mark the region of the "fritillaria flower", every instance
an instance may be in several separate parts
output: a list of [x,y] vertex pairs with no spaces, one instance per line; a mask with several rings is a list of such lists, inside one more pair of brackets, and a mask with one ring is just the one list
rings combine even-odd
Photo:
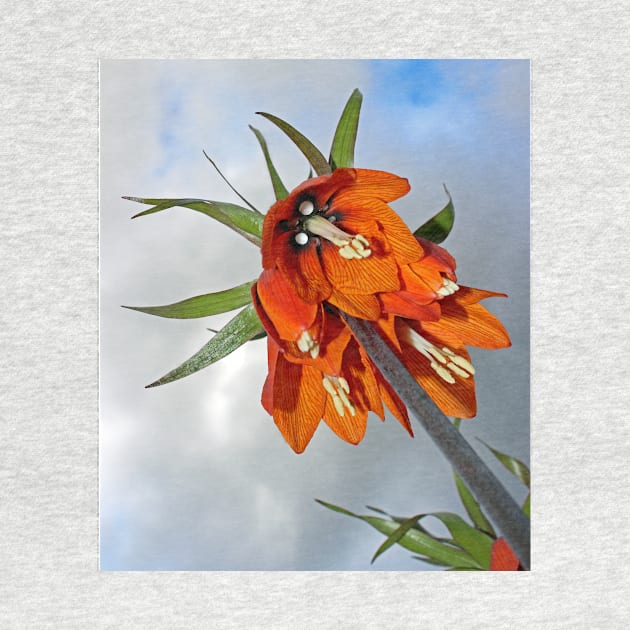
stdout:
[[491,549],[491,556],[489,570],[492,571],[517,571],[519,568],[519,560],[518,558],[505,539],[501,537],[495,540]]
[[[380,411],[375,399],[361,406],[353,431],[338,429],[349,408],[341,403],[348,394],[327,377],[347,379],[345,374],[358,365],[368,366],[369,358],[346,326],[346,344],[333,365],[328,347],[333,344],[323,319],[343,321],[341,313],[371,321],[416,380],[445,414],[467,419],[476,414],[474,371],[465,345],[494,349],[511,345],[508,336],[500,322],[477,302],[486,297],[503,295],[459,286],[455,273],[455,261],[446,250],[429,241],[417,238],[387,204],[409,191],[408,180],[381,171],[341,168],[329,175],[307,180],[271,207],[264,220],[262,242],[263,271],[253,292],[254,305],[270,337],[269,363],[271,384],[267,385],[264,406],[272,414],[287,441],[296,448],[295,430],[288,428],[302,424],[309,440],[321,417],[344,439],[355,444],[364,435],[366,410]],[[314,382],[322,382],[332,401],[323,412],[324,395],[313,395]],[[303,367],[288,367],[284,363],[301,363]],[[360,381],[368,387],[367,376]]]

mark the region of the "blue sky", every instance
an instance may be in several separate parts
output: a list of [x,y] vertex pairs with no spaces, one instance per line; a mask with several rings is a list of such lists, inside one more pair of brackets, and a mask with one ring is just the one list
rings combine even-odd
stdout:
[[487,304],[505,322],[515,344],[508,351],[473,353],[478,372],[479,415],[464,430],[527,461],[529,448],[529,66],[527,61],[284,61],[105,61],[101,68],[101,385],[100,464],[101,565],[103,569],[190,569],[417,570],[422,567],[402,549],[391,549],[372,566],[368,561],[382,540],[370,527],[324,510],[312,500],[318,497],[360,512],[367,503],[402,514],[459,508],[448,467],[418,428],[412,441],[393,420],[370,419],[366,438],[357,448],[343,443],[322,425],[303,456],[291,452],[258,401],[266,370],[264,343],[255,341],[193,377],[149,391],[143,387],[195,352],[210,338],[207,328],[221,326],[231,314],[204,320],[166,320],[121,309],[120,304],[163,304],[248,281],[260,273],[259,251],[250,244],[199,213],[178,209],[130,222],[138,207],[121,199],[122,195],[205,198],[239,202],[201,154],[206,149],[237,189],[264,211],[273,198],[263,160],[249,124],[263,131],[285,183],[290,189],[306,176],[308,166],[287,139],[254,111],[270,111],[297,126],[326,153],[339,115],[351,91],[357,86],[365,95],[356,153],[357,166],[389,170],[408,178],[413,190],[394,207],[413,229],[446,203],[442,184],[446,182],[456,205],[456,226],[445,244],[457,258],[460,283],[507,292],[511,297]]

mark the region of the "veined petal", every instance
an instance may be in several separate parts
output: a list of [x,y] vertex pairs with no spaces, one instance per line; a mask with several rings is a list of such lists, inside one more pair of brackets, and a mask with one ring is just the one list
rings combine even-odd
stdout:
[[[449,383],[442,379],[431,366],[428,359],[410,346],[403,345],[402,361],[414,378],[445,415],[462,418],[473,418],[476,413],[475,385],[473,376],[463,379],[457,377],[453,383]],[[460,349],[458,354],[468,360],[470,356]]]
[[379,296],[384,312],[415,320],[432,321],[437,321],[440,317],[440,304],[436,301],[430,304],[423,304],[418,302],[416,295],[404,290],[395,292],[379,294]]
[[491,297],[507,297],[507,294],[468,287],[460,285],[460,287],[456,294],[448,299],[454,301],[461,305],[474,304],[484,299]]
[[432,267],[444,273],[454,273],[456,269],[456,262],[453,256],[444,248],[437,244],[422,238],[416,237],[419,243],[423,248],[425,255],[422,263],[429,267]]
[[385,202],[391,202],[403,196],[409,192],[410,188],[408,180],[388,172],[365,169],[354,169],[356,174],[356,179],[353,188],[360,189],[361,193],[367,196],[371,196],[379,199]]
[[302,300],[313,303],[322,302],[328,298],[332,289],[323,272],[315,243],[308,243],[302,250],[297,253],[287,249],[287,254],[277,259],[278,268],[292,286]]
[[373,320],[378,319],[381,314],[381,306],[377,297],[371,294],[365,295],[345,294],[334,289],[327,300],[342,311],[352,316],[364,319]]
[[278,356],[280,349],[278,345],[273,339],[272,337],[268,337],[267,343],[268,359],[268,374],[264,383],[262,393],[261,400],[263,408],[271,415],[273,416],[273,396],[274,380]]
[[321,245],[320,253],[325,275],[335,289],[346,294],[360,294],[373,293],[397,290],[400,286],[397,266],[394,259],[390,256],[379,254],[373,247],[371,256],[364,258],[346,259],[339,254],[339,248],[332,243],[324,241]]
[[416,294],[423,303],[428,303],[438,298],[438,291],[443,285],[443,280],[442,271],[431,265],[424,265],[424,259],[401,268],[401,275],[404,288],[408,291]]
[[379,371],[375,367],[375,374],[378,384],[379,392],[385,404],[392,414],[409,434],[412,438],[414,435],[405,405],[393,388],[385,379]]
[[284,276],[275,267],[263,271],[257,282],[257,293],[263,308],[273,323],[279,335],[283,339],[294,341],[298,339],[302,333],[312,325],[318,312],[318,305],[314,303],[307,303],[298,296]]
[[482,306],[478,304],[472,304],[462,305],[451,299],[446,298],[441,302],[442,316],[437,322],[422,322],[423,329],[437,336],[442,336],[446,333],[456,336],[461,342],[467,345],[488,349],[496,349],[509,347],[511,343],[507,332],[499,320]]
[[279,354],[277,362],[273,385],[273,419],[287,442],[296,453],[302,453],[311,439],[323,415],[325,399],[325,392],[322,387],[321,380],[321,373],[318,369],[305,365],[299,365],[285,360],[283,356]]
[[365,434],[367,423],[367,411],[363,410],[357,409],[354,417],[347,409],[342,417],[340,416],[333,403],[332,399],[329,395],[326,400],[323,418],[324,422],[331,428],[336,435],[345,441],[355,445],[359,443],[363,438]]

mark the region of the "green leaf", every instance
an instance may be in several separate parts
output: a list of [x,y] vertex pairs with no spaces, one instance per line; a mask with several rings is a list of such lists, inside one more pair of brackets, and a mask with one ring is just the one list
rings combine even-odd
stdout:
[[331,173],[331,168],[323,154],[302,134],[288,123],[274,115],[263,112],[255,112],[268,119],[282,130],[296,145],[304,155],[318,175],[322,175]]
[[436,243],[441,243],[447,238],[454,224],[454,208],[451,196],[445,185],[444,187],[445,191],[449,199],[447,205],[439,212],[417,229],[414,233],[415,236],[423,238]]
[[251,300],[250,290],[255,281],[251,281],[226,290],[197,296],[171,304],[160,306],[124,306],[122,307],[153,315],[168,318],[184,319],[205,317],[230,311],[248,304]]
[[422,514],[418,514],[409,518],[402,522],[394,532],[388,536],[386,540],[383,542],[375,553],[371,561],[372,564],[377,558],[379,556],[393,545],[399,542],[406,533],[415,525]]
[[529,488],[530,486],[530,472],[528,467],[521,461],[497,450],[491,447],[482,440],[478,438],[481,443],[488,448],[503,465],[506,469],[521,481],[525,485]]
[[[455,543],[471,555],[474,560],[484,569],[488,569],[490,562],[490,557],[493,540],[490,536],[474,528],[465,521],[457,514],[445,512],[435,512],[425,516],[432,516],[440,520],[448,529]],[[453,563],[453,566],[467,566],[465,565],[460,565]]]
[[264,216],[256,212],[235,204],[198,199],[187,198],[183,199],[151,199],[125,196],[124,199],[155,206],[133,216],[132,219],[162,211],[174,207],[183,207],[192,209],[202,213],[226,225],[256,245],[260,246]]
[[242,194],[238,192],[221,171],[215,162],[209,156],[204,150],[203,153],[206,158],[211,164],[220,176],[232,191],[257,214],[261,214],[259,210],[245,198]]
[[190,375],[204,368],[229,354],[261,331],[262,325],[252,304],[249,304],[231,320],[207,343],[193,356],[176,368],[161,378],[145,387],[150,388],[168,383]]
[[525,515],[529,518],[531,518],[530,513],[530,511],[531,493],[529,493],[522,507],[522,510]]
[[355,89],[348,100],[340,118],[332,143],[329,162],[332,169],[347,167],[353,167],[354,163],[354,152],[362,100],[362,93],[357,89]]
[[[466,552],[438,541],[429,535],[411,528],[397,541],[399,545],[415,553],[425,555],[448,566],[460,566],[479,567],[478,563]],[[399,523],[391,520],[368,516],[358,515],[338,506],[316,499],[317,502],[327,508],[345,515],[362,520],[387,536],[389,536],[399,528]]]
[[262,149],[270,176],[276,200],[281,200],[286,198],[289,194],[280,177],[271,159],[267,144],[261,132],[257,129],[250,125],[249,127],[255,135]]
[[454,472],[456,486],[461,500],[465,508],[467,513],[477,528],[493,537],[497,536],[491,524],[485,516],[479,505],[472,494],[459,475]]

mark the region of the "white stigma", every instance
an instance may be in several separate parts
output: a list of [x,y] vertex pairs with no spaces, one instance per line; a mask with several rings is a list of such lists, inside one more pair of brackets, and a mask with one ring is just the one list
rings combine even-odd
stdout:
[[309,200],[304,200],[306,201],[301,202],[298,208],[299,212],[303,215],[306,216],[310,215],[314,212],[315,208],[313,203]]
[[443,278],[443,286],[435,292],[442,296],[446,296],[454,294],[455,292],[459,290],[459,286],[454,282],[446,278]]
[[356,416],[356,409],[348,396],[350,389],[348,383],[344,377],[334,377],[326,375],[322,380],[322,384],[325,390],[331,397],[336,411],[342,418],[345,414],[347,408],[352,416]]
[[308,352],[313,359],[317,358],[319,351],[319,344],[314,340],[309,332],[306,330],[302,332],[302,333],[297,341],[297,345],[301,352],[305,353]]
[[444,347],[440,350],[410,327],[405,325],[400,339],[413,347],[429,360],[431,368],[447,383],[452,384],[456,382],[454,375],[466,379],[475,374],[475,370],[471,363],[466,359],[454,353],[451,349]]
[[295,242],[299,245],[305,245],[309,240],[309,236],[304,232],[298,232],[295,236],[294,238]]

